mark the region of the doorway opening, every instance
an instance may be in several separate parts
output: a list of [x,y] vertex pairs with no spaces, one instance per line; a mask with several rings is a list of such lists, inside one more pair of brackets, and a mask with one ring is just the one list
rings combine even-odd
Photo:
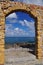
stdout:
[[[15,12],[11,13],[10,14],[6,16],[6,22],[5,22],[5,49],[6,49],[5,55],[6,54],[6,61],[10,62],[9,61],[16,62],[17,61],[18,62],[17,57],[18,59],[21,59],[21,60],[24,59],[23,61],[25,60],[25,61],[31,59],[31,58],[34,60],[37,57],[35,56],[35,45],[36,45],[36,27],[35,26],[36,26],[36,23],[37,22],[34,16],[30,14],[30,12],[29,13],[25,11],[15,11]],[[24,59],[25,57],[26,59]],[[12,60],[10,60],[11,58]],[[13,59],[12,58],[13,58]],[[14,60],[15,59],[15,60]]]

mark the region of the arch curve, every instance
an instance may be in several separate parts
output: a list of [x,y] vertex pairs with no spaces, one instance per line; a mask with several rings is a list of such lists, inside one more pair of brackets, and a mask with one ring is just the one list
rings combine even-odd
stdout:
[[35,17],[37,17],[37,14],[36,7],[30,4],[28,5],[23,3],[17,2],[10,2],[12,1],[9,2],[2,5],[2,9],[5,16],[12,12],[16,11],[20,11],[18,10],[30,13]]
[[16,9],[12,11],[11,11],[5,15],[5,17],[9,15],[14,12],[19,12],[19,11],[29,14],[30,16],[31,17],[35,19],[37,19],[37,17],[36,17],[29,11],[22,9]]

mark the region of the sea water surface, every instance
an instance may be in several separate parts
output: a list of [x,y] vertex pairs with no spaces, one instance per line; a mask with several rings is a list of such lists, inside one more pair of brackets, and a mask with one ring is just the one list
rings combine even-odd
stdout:
[[5,43],[10,44],[19,43],[24,42],[35,43],[35,37],[5,37]]

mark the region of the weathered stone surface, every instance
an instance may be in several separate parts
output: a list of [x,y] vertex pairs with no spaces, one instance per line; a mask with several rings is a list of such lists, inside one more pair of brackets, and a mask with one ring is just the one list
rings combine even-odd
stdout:
[[[37,30],[36,30],[38,35],[35,37],[37,37],[37,41],[35,50],[36,52],[35,51],[37,58],[41,59],[43,55],[42,51],[43,49],[41,47],[43,43],[43,7],[41,6],[39,6],[31,4],[26,5],[26,4],[18,2],[14,2],[8,1],[4,0],[6,1],[0,1],[0,51],[2,51],[4,51],[6,49],[4,48],[5,44],[4,46],[5,42],[4,40],[5,34],[5,17],[11,13],[12,12],[16,10],[18,11],[19,10],[24,12],[25,10],[27,12],[33,16],[31,17],[37,18],[37,25],[36,23]],[[1,52],[0,55],[0,64],[4,64],[4,52],[3,53]],[[29,13],[29,12],[30,12],[31,13]],[[41,34],[42,34],[42,35],[41,36]],[[1,44],[2,44],[2,45],[1,46]]]

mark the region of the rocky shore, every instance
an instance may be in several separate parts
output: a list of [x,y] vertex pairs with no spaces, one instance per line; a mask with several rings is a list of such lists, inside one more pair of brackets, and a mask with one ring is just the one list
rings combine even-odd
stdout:
[[[12,46],[6,49],[5,50],[5,65],[31,65],[40,64],[41,63],[42,65],[42,61],[40,62],[37,60],[35,54],[31,52],[34,52],[34,47],[33,49],[31,45],[27,47],[26,45],[24,49],[24,46],[20,45],[22,46],[16,46],[15,44],[13,48]],[[30,47],[30,48],[29,49],[29,47]]]
[[20,47],[29,48],[29,47],[33,48],[34,47],[35,49],[35,43],[16,43],[12,44],[14,43],[11,44],[7,43],[9,44],[5,44],[5,49],[11,48],[15,47],[14,48],[18,47],[16,48]]

